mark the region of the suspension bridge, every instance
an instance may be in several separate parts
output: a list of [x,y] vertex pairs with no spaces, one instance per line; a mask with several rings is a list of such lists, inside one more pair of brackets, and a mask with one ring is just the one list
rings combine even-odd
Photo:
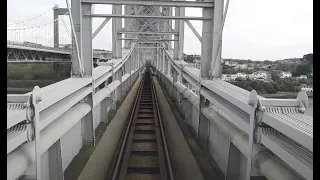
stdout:
[[[68,12],[66,8],[60,8],[56,5],[55,7],[44,12],[32,18],[22,21],[11,23],[7,25],[7,62],[27,62],[34,63],[41,62],[39,63],[50,62],[60,62],[71,61],[72,47],[72,42],[70,26],[70,22],[64,16],[68,16]],[[94,51],[93,60],[107,60],[107,57],[99,55],[100,54]]]
[[[35,17],[23,21],[7,24],[7,62],[16,61],[42,62],[47,61],[71,61],[71,77],[42,88],[36,86],[31,92],[24,94],[7,94],[7,180],[25,179],[50,180],[76,179],[80,180],[129,179],[181,179],[185,180],[206,179],[248,180],[253,179],[284,180],[313,180],[313,118],[305,114],[308,107],[308,95],[304,92],[300,92],[296,99],[272,99],[259,96],[255,90],[248,91],[221,80],[221,58],[222,32],[228,9],[229,0],[225,4],[223,0],[190,1],[152,0],[137,1],[131,0],[71,0],[71,5],[67,2],[67,8],[55,7]],[[111,58],[93,67],[94,54],[91,41],[108,23],[112,23],[112,45]],[[184,29],[186,24],[201,43],[201,61],[200,68],[183,61]],[[92,8],[95,4],[112,6],[112,14],[96,14]],[[202,16],[196,17],[185,15],[185,8],[202,8]],[[92,18],[104,18],[103,22],[96,30],[92,29]],[[202,21],[202,32],[198,32],[192,25],[191,20]]]

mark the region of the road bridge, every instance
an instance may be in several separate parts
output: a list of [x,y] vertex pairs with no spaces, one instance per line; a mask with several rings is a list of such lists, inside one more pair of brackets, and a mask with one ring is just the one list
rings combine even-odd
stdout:
[[[71,61],[72,49],[68,49],[58,48],[47,46],[43,46],[40,44],[30,44],[19,42],[11,41],[7,41],[7,62],[19,62],[23,61],[30,62],[40,62],[53,61],[57,62],[62,61]],[[100,60],[104,61],[109,59],[105,57],[100,55],[101,53],[97,52],[93,52],[93,60],[95,61]]]
[[[36,86],[31,92],[24,94],[7,94],[7,179],[42,179],[87,179],[151,179],[213,179],[244,180],[255,179],[284,180],[313,179],[313,118],[305,114],[308,107],[308,98],[305,92],[300,92],[295,99],[272,99],[259,96],[255,90],[248,91],[221,80],[221,55],[222,33],[229,0],[224,8],[224,0],[190,1],[161,1],[147,0],[143,1],[121,0],[71,0],[71,7],[66,7],[70,17],[72,33],[72,48],[76,50],[71,55],[71,78],[40,88]],[[112,58],[107,62],[100,62],[98,67],[93,67],[93,56],[92,39],[110,20],[112,21]],[[201,43],[201,60],[200,69],[183,61],[184,24],[189,26]],[[112,5],[112,14],[95,14],[93,8],[94,4],[105,4]],[[202,8],[202,16],[197,18],[185,16],[185,8]],[[92,18],[106,18],[94,33],[92,27]],[[202,33],[197,32],[189,20],[198,20],[203,22]],[[188,133],[194,137],[185,139]],[[106,129],[101,133],[101,126]],[[124,29],[121,25],[124,18]]]

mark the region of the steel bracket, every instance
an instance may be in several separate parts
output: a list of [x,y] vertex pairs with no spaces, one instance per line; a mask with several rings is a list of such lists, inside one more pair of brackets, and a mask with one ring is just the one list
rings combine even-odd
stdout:
[[252,108],[250,114],[250,119],[249,144],[249,151],[247,159],[247,165],[246,176],[246,180],[250,180],[251,178],[252,161],[253,147],[254,142],[255,144],[255,139],[257,126],[256,115],[256,111],[258,103],[258,96],[256,91],[254,90],[252,90],[249,97],[249,106],[250,104]]
[[30,129],[28,129],[28,138],[29,140],[33,139],[30,137],[33,137],[35,141],[35,147],[36,165],[36,174],[37,180],[41,180],[41,147],[40,142],[41,144],[40,133],[40,123],[39,110],[38,105],[42,100],[40,96],[38,96],[40,88],[37,86],[35,86],[29,99],[27,105],[28,106],[27,111],[27,120],[31,125]]
[[305,113],[308,108],[308,97],[305,91],[300,91],[297,96],[297,99],[300,100],[300,112]]

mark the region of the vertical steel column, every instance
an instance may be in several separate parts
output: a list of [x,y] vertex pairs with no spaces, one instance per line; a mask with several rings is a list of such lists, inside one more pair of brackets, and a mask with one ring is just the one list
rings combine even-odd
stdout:
[[166,60],[167,64],[167,74],[170,76],[172,76],[173,72],[172,74],[172,65],[169,59],[167,57],[167,62]]
[[[174,37],[174,53],[173,60],[178,60],[179,58],[179,37],[180,39],[179,35],[181,34],[175,34]],[[175,30],[174,28],[175,32],[181,33],[180,32],[180,20],[176,19],[175,22]],[[180,9],[181,8],[177,7],[175,9],[175,16],[180,16]]]
[[[111,108],[112,110],[113,98],[112,96],[108,96],[107,98],[106,96],[106,102],[107,106],[106,104],[106,109],[108,109],[108,107],[110,112]],[[109,116],[109,112],[108,111],[107,111],[105,123],[108,124],[111,119],[109,121],[109,117],[107,116]]]
[[[213,20],[203,20],[202,36],[201,51],[201,77],[207,79],[208,79],[210,75],[210,71],[212,58],[212,54],[213,36]],[[203,17],[208,18],[212,18],[213,16],[213,8],[203,8]],[[209,0],[212,1],[214,0]]]
[[[112,58],[117,58],[117,31],[116,18],[112,18]],[[116,5],[112,5],[112,13],[113,15],[117,14],[117,10]]]
[[[158,66],[160,55],[160,49],[158,48],[154,51],[156,51],[156,67],[158,70]],[[159,45],[156,46],[159,47]]]
[[[74,27],[75,31],[75,35],[73,35],[77,37],[77,42],[79,50],[80,57],[82,57],[82,37],[81,39],[82,33],[81,27],[82,21],[82,13],[81,2],[78,0],[71,0],[71,10]],[[72,75],[74,76],[78,76],[81,74],[79,70],[80,68],[79,60],[77,54],[78,52],[76,51],[75,44],[75,40],[76,39],[72,38],[72,44],[73,48],[72,53]]]
[[[172,14],[173,8],[171,7],[169,7],[168,16],[172,16]],[[172,41],[169,41],[169,45],[168,49],[170,49],[171,51],[172,47]],[[169,26],[172,27],[172,20],[171,19],[167,20],[169,21]],[[172,39],[172,35],[168,35],[169,38],[167,38],[171,40]]]
[[[122,58],[122,40],[117,40],[116,46],[117,50],[117,58]],[[118,31],[122,29],[122,18],[116,18],[116,30]],[[117,12],[116,10],[117,14],[122,15],[122,5],[117,5],[116,8]],[[122,34],[117,34],[117,39],[121,39],[122,38]]]
[[227,170],[225,179],[228,180],[234,180],[243,179],[245,173],[243,172],[241,172],[241,168],[240,167],[242,166],[241,161],[241,156],[243,156],[239,150],[234,146],[232,142],[230,142],[229,145],[229,152],[228,159]]
[[158,70],[161,74],[163,70],[163,60],[162,51],[163,50],[159,49],[159,65]]
[[[169,30],[169,21],[171,20],[164,19],[163,22],[163,32],[168,32]],[[168,16],[169,12],[169,7],[162,7],[162,13],[164,16]],[[170,35],[164,35],[164,39],[169,39]],[[168,49],[168,45],[166,44],[165,43],[165,48]],[[168,43],[170,43],[169,41]]]
[[[106,123],[107,117],[107,98],[106,98],[102,100],[100,104],[101,122]],[[105,86],[107,86],[106,84]]]
[[49,179],[59,180],[63,180],[64,178],[64,173],[62,167],[62,161],[61,152],[60,139],[52,145],[48,150],[49,158]]
[[[213,8],[203,8],[203,17],[212,18],[209,20],[204,20],[203,23],[202,35],[201,50],[201,75],[200,77],[198,90],[199,94],[198,96],[199,102],[198,121],[198,128],[197,133],[200,143],[203,147],[207,147],[209,121],[200,113],[202,108],[203,108],[207,105],[205,105],[206,99],[200,94],[201,88],[201,83],[202,79],[209,79],[210,77],[210,71],[212,59],[212,55],[213,35]],[[209,0],[212,1],[214,0]]]
[[[95,114],[93,111],[93,107],[92,110],[83,118],[81,125],[83,130],[83,135],[82,139],[83,141],[83,145],[90,146],[95,146],[95,135],[93,123]],[[86,97],[87,104],[88,103],[92,108],[93,106],[93,97],[92,93]]]
[[116,100],[117,102],[121,102],[122,100],[122,90],[123,86],[122,81],[123,70],[121,67],[115,74],[115,78],[113,79],[118,80],[121,82],[121,85],[118,86],[116,92]]
[[[183,60],[184,43],[184,21],[182,20],[180,20],[179,35],[179,60]],[[185,7],[180,7],[180,16],[183,17],[185,16]]]
[[181,99],[182,101],[183,106],[185,110],[183,111],[185,111],[184,116],[185,114],[184,119],[186,123],[186,124],[190,126],[192,123],[192,109],[193,105],[190,103],[188,99],[184,97],[184,98]]
[[165,53],[163,50],[164,64],[164,75],[167,75],[168,73],[168,69],[169,65],[167,64],[169,64],[168,61],[168,60],[165,55]]
[[[126,30],[131,31],[131,28],[129,27],[127,27],[132,19],[126,18],[124,20],[125,28]],[[130,15],[131,13],[130,14],[131,6],[129,5],[124,5],[125,13],[124,11],[125,15]],[[130,43],[128,43],[128,40],[124,40],[124,44],[128,46],[124,47],[125,48],[130,48]],[[124,34],[124,38],[128,38],[132,36],[128,34]]]
[[137,63],[139,71],[139,76],[141,74],[140,65],[140,52],[141,52],[139,48],[139,42],[138,44],[138,49],[137,47],[138,51],[138,54],[137,52],[138,57],[137,60],[138,62]]
[[212,72],[212,76],[215,78],[221,78],[221,62],[222,42],[222,36],[220,37],[222,29],[223,24],[223,16],[224,4],[224,0],[215,0],[214,13],[214,18],[213,16],[214,21],[213,32],[213,39],[214,39],[213,43],[213,47],[212,58],[213,58],[212,63],[212,68],[213,66]]
[[131,53],[129,59],[130,57],[129,61],[130,59],[129,63],[130,65],[129,72],[130,70],[129,75],[130,73],[129,80],[129,87],[131,87],[132,83],[132,70],[134,69],[133,66],[134,68],[133,60],[133,56]]
[[[138,63],[138,50],[136,47],[135,52],[135,66],[137,70],[139,70]],[[136,46],[137,48],[137,45]]]
[[[82,57],[83,61],[84,75],[87,76],[91,77],[93,72],[93,62],[92,41],[92,18],[89,16],[82,16],[81,14],[82,19],[81,32],[82,30],[81,42],[86,42],[81,44],[82,48]],[[94,121],[96,115],[97,114],[93,112],[93,96],[95,92],[94,93],[94,89],[87,97],[87,102],[91,107],[92,109],[86,116],[83,124],[84,128],[84,145],[95,146],[95,136],[94,125],[93,121]],[[84,3],[81,4],[82,13],[85,14],[92,14],[92,4]]]
[[[209,122],[202,114],[200,110],[199,112],[199,119],[198,134],[198,138],[201,146],[205,148],[207,147],[208,135],[209,126]],[[201,95],[199,94],[200,99],[199,103],[200,109],[204,108],[206,106],[205,103],[205,98]]]
[[[84,71],[84,75],[91,76],[92,76],[93,68],[93,61],[92,42],[92,17],[88,16],[82,16],[82,25],[81,29],[82,31],[82,35],[81,37],[82,41],[80,42],[86,42],[81,44],[82,46],[82,55]],[[87,3],[82,3],[82,13],[85,14],[92,14],[92,5]]]
[[165,76],[166,74],[166,70],[165,72],[166,68],[166,64],[165,60],[166,62],[165,50],[163,49],[161,53],[162,57],[162,71]]
[[54,12],[53,19],[57,21],[54,21],[54,46],[55,48],[59,48],[59,24],[58,15],[59,17],[58,11],[59,7],[57,4],[53,9],[53,14]]
[[176,89],[175,91],[175,87],[174,85],[178,80],[178,71],[177,73],[176,69],[172,68],[173,69],[172,71],[173,83],[171,85],[172,90],[171,91],[172,94],[171,95],[172,99],[177,102],[178,98],[178,95]]

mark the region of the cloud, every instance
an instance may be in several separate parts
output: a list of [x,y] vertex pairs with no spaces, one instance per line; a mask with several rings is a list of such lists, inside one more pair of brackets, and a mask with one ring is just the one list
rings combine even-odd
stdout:
[[[302,57],[304,54],[313,52],[313,0],[258,0],[231,0],[230,2],[223,34],[222,58],[238,58],[258,60],[274,60],[292,57]],[[8,11],[8,23],[27,19],[35,16],[51,8],[56,4],[62,7],[66,7],[65,0],[54,0],[50,1],[34,0],[25,1],[21,0],[10,0],[7,5]],[[110,21],[96,37],[93,41],[93,47],[101,49],[111,49],[111,41],[112,37],[111,32],[112,22]],[[201,44],[185,23],[185,34],[184,53],[189,54],[200,54],[201,50]],[[104,5],[95,5],[95,13],[111,13],[111,7]],[[201,16],[203,10],[194,8],[186,8],[186,16]],[[201,36],[202,22],[198,21],[191,21]],[[93,19],[93,31],[99,26],[103,19]]]

